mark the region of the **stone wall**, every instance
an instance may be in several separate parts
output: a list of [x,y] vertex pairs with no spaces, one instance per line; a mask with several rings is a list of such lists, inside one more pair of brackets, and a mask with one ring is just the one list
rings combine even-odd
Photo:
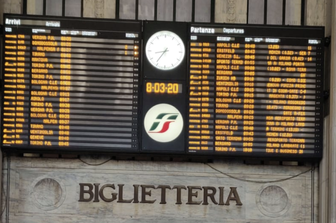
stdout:
[[[195,163],[131,161],[119,161],[84,157],[80,159],[59,159],[10,157],[10,171],[4,169],[3,184],[4,194],[8,194],[7,182],[9,187],[9,222],[31,223],[44,222],[55,222],[70,223],[116,222],[120,223],[133,222],[197,222],[256,223],[302,223],[311,222],[312,213],[317,213],[317,199],[313,199],[313,192],[317,190],[310,166],[294,166],[247,165],[237,162],[218,162],[209,164]],[[177,189],[166,189],[166,204],[162,204],[162,189],[156,189],[159,185],[176,186],[184,186],[188,189],[181,189],[181,204],[177,204]],[[91,191],[93,195],[91,200],[89,192],[83,193],[83,199],[91,201],[85,202],[80,202],[80,184],[85,184],[82,190],[90,191],[88,184],[94,184]],[[115,190],[107,186],[102,191],[103,195],[98,196],[96,187],[100,189],[107,184],[114,184]],[[112,193],[118,193],[115,200],[110,203],[103,199],[112,199]],[[133,199],[132,203],[122,203],[117,201]],[[214,194],[213,199],[208,196],[204,199],[204,193]],[[137,185],[138,191],[135,197],[133,185]],[[144,203],[144,201],[154,201],[154,203]],[[285,179],[303,173],[291,179]],[[3,223],[7,216],[3,214]],[[9,173],[10,182],[6,181]],[[123,190],[121,198],[120,186]],[[197,202],[201,204],[187,204]]]

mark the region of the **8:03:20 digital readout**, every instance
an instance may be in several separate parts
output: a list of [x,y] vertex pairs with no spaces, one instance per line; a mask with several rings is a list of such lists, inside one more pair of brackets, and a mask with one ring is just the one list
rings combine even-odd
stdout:
[[172,83],[154,82],[147,82],[146,85],[146,92],[149,93],[160,93],[175,94],[182,93],[182,84],[176,83]]

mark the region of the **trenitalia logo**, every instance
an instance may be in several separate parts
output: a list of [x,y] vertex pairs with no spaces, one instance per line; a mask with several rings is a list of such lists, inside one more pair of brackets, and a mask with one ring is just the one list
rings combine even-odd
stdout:
[[[170,123],[174,122],[177,118],[179,114],[173,113],[161,113],[155,118],[159,121],[155,122],[154,122],[149,131],[149,133],[165,133],[169,128]],[[166,118],[166,122],[165,120]]]
[[183,120],[182,116],[178,110],[173,106],[168,104],[159,104],[152,107],[147,113],[145,117],[144,124],[145,130],[148,135],[154,140],[160,142],[166,143],[175,140],[179,136],[182,131],[183,127]]

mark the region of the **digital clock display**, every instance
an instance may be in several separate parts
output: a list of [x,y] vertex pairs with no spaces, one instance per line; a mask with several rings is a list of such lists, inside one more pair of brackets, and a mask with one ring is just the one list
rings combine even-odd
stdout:
[[149,93],[168,94],[177,94],[182,93],[182,84],[177,83],[163,82],[147,82],[146,85],[146,92]]

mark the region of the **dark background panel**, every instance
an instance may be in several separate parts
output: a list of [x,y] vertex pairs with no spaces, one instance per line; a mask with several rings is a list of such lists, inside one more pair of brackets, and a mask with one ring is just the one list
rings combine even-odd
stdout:
[[167,30],[173,32],[179,36],[184,42],[186,55],[180,65],[174,69],[165,71],[160,70],[151,65],[146,56],[144,50],[143,51],[143,74],[145,79],[166,80],[182,80],[182,81],[186,80],[186,76],[188,53],[187,48],[188,50],[187,23],[183,23],[161,22],[145,22],[143,30],[143,50],[144,49],[149,38],[155,33],[162,30]]
[[[187,123],[186,106],[186,91],[185,86],[186,85],[182,84],[182,92],[177,94],[169,94],[165,93],[161,94],[153,93],[146,93],[144,88],[143,95],[142,116],[141,120],[142,120],[141,128],[142,138],[142,150],[145,152],[157,152],[174,153],[178,152],[179,153],[185,153],[185,135],[187,127],[188,121]],[[182,131],[180,135],[174,140],[170,142],[165,143],[161,143],[150,138],[146,132],[144,126],[144,120],[147,113],[153,106],[164,103],[174,106],[181,113],[184,122],[183,126],[184,126]],[[148,81],[143,84],[145,85]]]

